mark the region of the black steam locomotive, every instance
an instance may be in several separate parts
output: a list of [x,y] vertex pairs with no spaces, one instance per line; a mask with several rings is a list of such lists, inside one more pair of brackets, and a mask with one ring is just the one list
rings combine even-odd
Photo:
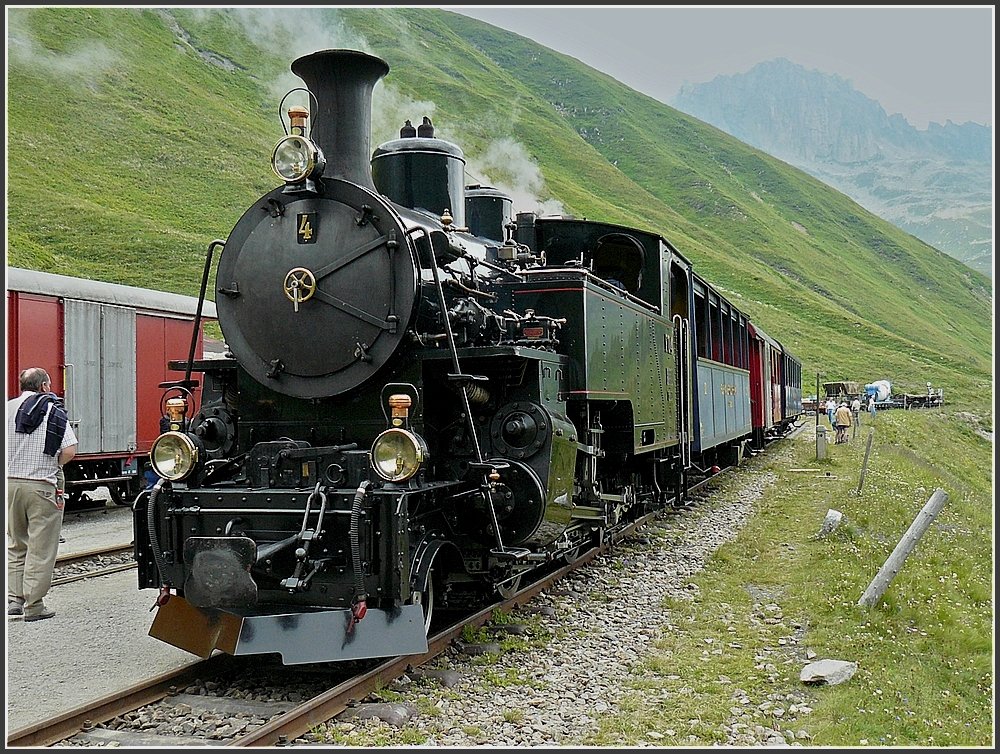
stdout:
[[[248,208],[225,241],[210,245],[201,291],[206,291],[213,248],[223,246],[214,285],[217,314],[230,354],[224,359],[171,363],[185,378],[160,386],[187,397],[202,391],[178,427],[159,436],[149,456],[161,480],[134,503],[139,588],[160,589],[151,635],[199,655],[279,653],[287,664],[423,653],[434,608],[471,606],[516,589],[525,572],[574,556],[642,513],[681,499],[690,476],[786,427],[802,409],[794,359],[693,273],[690,263],[658,234],[610,224],[513,212],[511,198],[489,187],[465,185],[463,150],[434,136],[431,121],[402,127],[399,138],[370,151],[371,94],[389,66],[377,56],[332,49],[299,58],[290,67],[307,84],[312,110],[289,108],[289,127],[273,151],[272,165],[283,183]],[[719,406],[699,398],[700,363]],[[706,316],[702,357],[696,317]],[[776,382],[780,365],[788,363],[786,384]]]

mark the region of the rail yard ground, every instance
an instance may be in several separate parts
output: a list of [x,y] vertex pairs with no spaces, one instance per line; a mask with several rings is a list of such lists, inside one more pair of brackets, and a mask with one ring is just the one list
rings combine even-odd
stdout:
[[[134,569],[87,580],[52,586],[45,602],[57,612],[55,619],[26,624],[19,618],[6,619],[6,724],[8,733],[77,707],[93,699],[120,692],[149,677],[198,660],[194,656],[147,636],[152,615],[149,611],[156,596],[153,591],[139,592]],[[132,539],[131,510],[126,507],[109,507],[104,510],[65,514],[63,526],[64,543],[59,544],[60,557],[115,544],[127,544]],[[106,497],[106,489],[100,489],[95,497]]]
[[[343,719],[318,727],[308,741],[358,746],[426,745],[449,746],[750,746],[783,743],[806,746],[990,746],[994,743],[992,424],[948,405],[938,409],[883,411],[847,445],[829,445],[826,459],[817,462],[813,419],[799,433],[719,479],[712,495],[689,512],[664,518],[594,562],[560,588],[533,600],[529,607],[549,606],[547,613],[517,611],[499,620],[526,623],[528,635],[489,639],[499,651],[473,657],[454,647],[440,663],[461,677],[451,688],[432,681],[395,682],[372,698],[410,707],[417,713],[397,727],[375,719]],[[47,631],[8,619],[8,726],[26,723],[32,710],[53,710],[54,699],[83,701],[65,687],[90,685],[100,695],[135,683],[136,648],[155,644],[145,634],[153,592],[134,592],[134,575],[98,578],[113,591],[95,619],[96,596],[76,596],[74,583],[54,589],[59,614]],[[930,496],[940,487],[949,499],[874,608],[857,607],[858,599]],[[826,658],[858,663],[852,678],[834,686],[805,686],[798,675],[809,661]],[[830,508],[843,512],[841,526],[825,537],[817,536]],[[856,494],[869,430],[875,428],[862,493]],[[92,647],[92,656],[81,658],[71,647]],[[68,544],[76,545],[75,527],[66,526]]]

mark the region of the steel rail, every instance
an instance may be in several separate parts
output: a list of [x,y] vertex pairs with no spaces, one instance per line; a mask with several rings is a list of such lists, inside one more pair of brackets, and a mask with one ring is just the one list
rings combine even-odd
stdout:
[[57,557],[56,566],[72,565],[96,557],[104,555],[118,555],[132,550],[134,546],[130,543],[119,544],[99,547],[91,549],[66,554]]
[[98,570],[85,572],[62,577],[52,579],[51,585],[56,586],[83,580],[107,575],[136,568],[137,564],[134,562],[111,566]]

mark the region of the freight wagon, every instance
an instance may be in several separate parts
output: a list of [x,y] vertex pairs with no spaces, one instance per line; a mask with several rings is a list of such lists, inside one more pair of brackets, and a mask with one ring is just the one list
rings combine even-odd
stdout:
[[[63,398],[71,424],[79,440],[77,456],[66,467],[67,510],[88,506],[92,491],[105,486],[116,504],[129,504],[142,488],[145,458],[158,434],[164,383],[180,380],[176,372],[168,370],[168,361],[203,357],[205,341],[201,327],[194,339],[192,324],[198,312],[198,298],[12,267],[7,267],[7,399],[19,395],[19,373],[27,367],[42,367],[51,375],[53,391]],[[202,305],[202,320],[215,321],[215,304],[207,301]],[[190,391],[197,397],[197,385]]]

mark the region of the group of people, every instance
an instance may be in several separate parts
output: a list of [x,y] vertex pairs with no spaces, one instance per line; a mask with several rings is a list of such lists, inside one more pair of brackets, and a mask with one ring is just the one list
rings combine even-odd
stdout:
[[[824,405],[831,427],[835,432],[835,444],[840,444],[848,442],[848,431],[852,425],[859,425],[862,402],[860,397],[855,396],[849,406],[846,401],[837,402],[834,397],[830,397]],[[869,395],[867,401],[867,408],[874,420],[876,409],[875,395]]]
[[61,399],[53,393],[50,377],[43,368],[34,367],[24,370],[19,376],[21,395],[7,402],[6,421],[7,460],[8,616],[22,616],[26,623],[55,617],[55,611],[45,605],[44,599],[50,588],[57,555],[65,501],[63,466],[75,457],[78,442]]

